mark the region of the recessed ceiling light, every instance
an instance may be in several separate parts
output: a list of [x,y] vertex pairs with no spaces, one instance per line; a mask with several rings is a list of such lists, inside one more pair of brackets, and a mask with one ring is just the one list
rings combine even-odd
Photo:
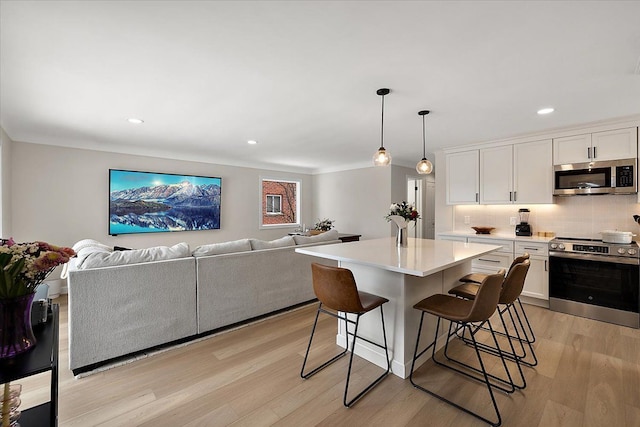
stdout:
[[554,108],[549,107],[547,108],[543,108],[537,111],[537,114],[542,115],[549,114],[553,112],[554,112]]
[[129,118],[126,120],[130,123],[135,124],[141,124],[145,122],[141,119],[135,118]]
[[248,140],[247,143],[251,145],[253,145],[257,144],[257,141],[255,140]]

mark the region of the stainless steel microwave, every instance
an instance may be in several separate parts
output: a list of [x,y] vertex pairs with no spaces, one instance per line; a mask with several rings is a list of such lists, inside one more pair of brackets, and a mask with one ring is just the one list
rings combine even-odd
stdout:
[[559,165],[554,166],[554,195],[562,196],[575,195],[608,194],[630,194],[637,193],[637,158],[608,161],[600,161]]

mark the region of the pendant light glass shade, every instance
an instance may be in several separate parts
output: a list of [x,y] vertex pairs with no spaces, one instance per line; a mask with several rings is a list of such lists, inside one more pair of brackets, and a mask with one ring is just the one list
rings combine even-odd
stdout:
[[390,164],[391,162],[391,155],[383,148],[385,147],[380,147],[373,157],[373,161],[375,166],[386,166]]
[[381,145],[374,155],[373,160],[374,166],[388,166],[391,162],[391,156],[389,152],[384,148],[384,96],[390,93],[390,90],[386,88],[378,89],[376,93],[382,97],[381,118]]
[[429,114],[429,110],[423,110],[417,113],[422,116],[423,126],[423,158],[417,163],[416,167],[416,171],[420,174],[430,174],[433,170],[433,166],[431,162],[426,158],[426,147],[425,124],[425,115]]
[[417,164],[416,169],[419,175],[420,174],[430,174],[433,170],[433,165],[428,159],[424,158]]

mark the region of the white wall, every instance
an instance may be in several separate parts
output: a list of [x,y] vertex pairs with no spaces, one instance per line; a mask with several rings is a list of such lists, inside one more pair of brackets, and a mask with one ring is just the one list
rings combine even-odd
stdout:
[[361,234],[363,239],[370,239],[390,236],[390,228],[383,216],[387,214],[391,199],[391,167],[373,167],[313,175],[313,204],[316,217],[314,220],[327,218],[335,220],[335,228],[341,232]]
[[384,216],[388,214],[390,203],[406,200],[407,196],[407,176],[414,175],[416,170],[400,166],[392,165],[388,167],[372,167],[313,175],[313,210],[317,216],[314,220],[326,218],[335,220],[335,228],[341,232],[361,234],[363,240],[386,237],[395,235],[395,226],[387,222]]
[[[77,149],[18,142],[13,142],[11,158],[12,166],[12,192],[11,196],[12,234],[17,241],[42,240],[61,245],[71,245],[82,238],[92,238],[110,245],[138,248],[159,245],[170,245],[184,241],[192,247],[203,244],[250,237],[268,240],[285,235],[291,228],[259,230],[259,176],[293,179],[301,179],[303,221],[310,223],[313,218],[311,200],[311,175],[275,172],[245,168]],[[108,236],[108,168],[222,177],[221,230],[179,232]]]
[[7,238],[11,236],[11,170],[11,156],[12,142],[2,128],[0,128],[0,237]]

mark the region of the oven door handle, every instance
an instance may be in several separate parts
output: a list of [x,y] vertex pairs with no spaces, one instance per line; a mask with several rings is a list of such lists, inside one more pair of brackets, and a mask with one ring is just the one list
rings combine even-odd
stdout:
[[640,259],[636,258],[632,258],[612,256],[605,256],[593,254],[575,253],[570,253],[553,251],[549,251],[549,257],[577,259],[578,260],[585,260],[603,262],[615,264],[640,265]]

